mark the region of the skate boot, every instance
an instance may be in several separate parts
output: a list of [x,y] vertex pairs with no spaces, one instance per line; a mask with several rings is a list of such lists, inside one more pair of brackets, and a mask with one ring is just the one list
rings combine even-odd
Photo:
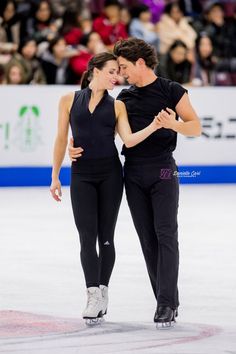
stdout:
[[100,285],[101,292],[102,298],[102,315],[103,315],[107,314],[108,300],[108,287],[104,285]]
[[163,329],[173,327],[175,322],[175,319],[177,315],[177,310],[175,309],[173,309],[167,306],[158,306],[154,316],[154,322],[156,323],[156,327],[159,329]]
[[86,325],[91,326],[99,324],[101,324],[102,316],[102,299],[101,292],[100,288],[96,287],[90,287],[88,288],[87,289],[87,305],[85,309],[82,314],[83,319],[85,319],[85,321]]

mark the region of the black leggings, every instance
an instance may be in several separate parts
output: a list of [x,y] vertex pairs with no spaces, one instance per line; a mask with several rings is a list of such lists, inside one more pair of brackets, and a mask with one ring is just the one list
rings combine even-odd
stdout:
[[[123,174],[121,162],[117,156],[111,158],[87,160],[79,161],[76,173],[72,169],[71,182],[71,198],[74,217],[79,234],[81,247],[81,261],[84,273],[87,288],[93,286],[108,285],[115,261],[114,232],[123,191]],[[99,248],[99,256],[96,249],[97,239]]]

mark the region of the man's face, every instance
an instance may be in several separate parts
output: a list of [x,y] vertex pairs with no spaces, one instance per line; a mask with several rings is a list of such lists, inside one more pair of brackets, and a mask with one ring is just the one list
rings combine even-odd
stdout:
[[120,75],[124,77],[128,82],[130,84],[134,84],[137,82],[139,75],[139,70],[137,65],[120,56],[119,58],[118,56],[118,62],[120,73]]

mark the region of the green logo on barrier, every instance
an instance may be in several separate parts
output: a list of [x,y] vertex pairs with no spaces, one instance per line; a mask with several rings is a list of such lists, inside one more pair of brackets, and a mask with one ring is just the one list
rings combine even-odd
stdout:
[[17,134],[16,143],[19,147],[21,151],[33,151],[42,143],[41,139],[40,134],[41,129],[39,123],[40,111],[38,106],[22,106],[19,111],[19,120],[17,124]]

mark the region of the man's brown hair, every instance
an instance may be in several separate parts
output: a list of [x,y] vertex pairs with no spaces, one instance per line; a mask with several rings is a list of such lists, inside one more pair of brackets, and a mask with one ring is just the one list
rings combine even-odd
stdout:
[[157,56],[155,49],[150,45],[144,41],[140,39],[136,38],[130,38],[128,39],[124,39],[117,42],[114,47],[113,52],[116,57],[120,56],[131,62],[135,64],[138,59],[141,58],[145,61],[147,67],[154,69],[158,63]]

